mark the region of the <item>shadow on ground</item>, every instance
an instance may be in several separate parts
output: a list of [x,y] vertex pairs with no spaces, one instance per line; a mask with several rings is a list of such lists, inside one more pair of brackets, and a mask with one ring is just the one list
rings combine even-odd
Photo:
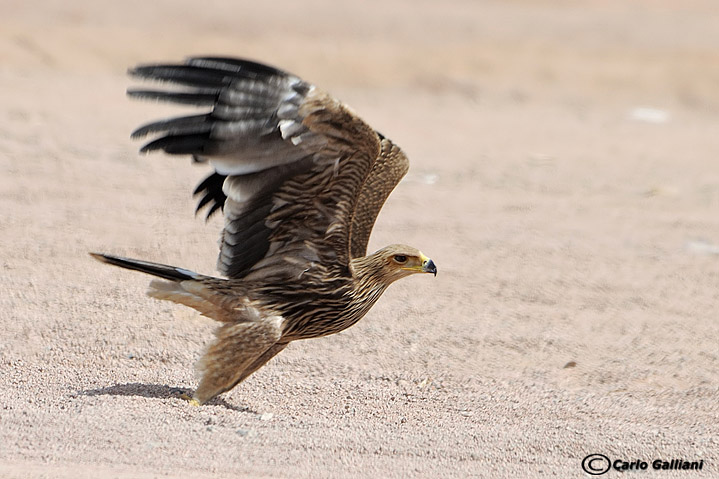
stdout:
[[[118,396],[136,396],[148,398],[163,399],[182,398],[183,395],[191,395],[192,390],[184,388],[171,387],[167,385],[139,383],[125,383],[93,389],[83,390],[78,392],[79,395],[90,396],[99,396],[103,395]],[[214,398],[206,403],[207,406],[222,406],[228,409],[240,412],[257,413],[249,408],[232,405],[222,398]]]

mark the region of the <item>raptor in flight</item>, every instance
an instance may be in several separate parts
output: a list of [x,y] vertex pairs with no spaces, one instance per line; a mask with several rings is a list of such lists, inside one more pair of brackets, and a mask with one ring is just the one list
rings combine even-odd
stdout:
[[209,112],[150,123],[134,131],[133,137],[154,136],[141,151],[161,150],[172,155],[191,155],[198,162],[208,162],[215,170],[194,191],[200,198],[198,209],[207,208],[208,216],[220,209],[225,214],[217,268],[227,279],[207,276],[181,268],[104,254],[92,254],[100,261],[160,277],[149,284],[148,296],[189,306],[222,324],[198,364],[201,380],[190,401],[199,405],[237,385],[295,340],[320,337],[342,331],[360,320],[392,282],[414,273],[436,273],[435,263],[413,247],[395,244],[368,255],[366,249],[372,227],[385,200],[408,170],[408,160],[399,148],[360,119],[350,108],[311,84],[291,74],[263,64],[237,58],[190,58],[183,64],[144,64],[129,71],[135,77],[174,84],[176,88],[131,90],[127,93],[132,97],[209,107]]

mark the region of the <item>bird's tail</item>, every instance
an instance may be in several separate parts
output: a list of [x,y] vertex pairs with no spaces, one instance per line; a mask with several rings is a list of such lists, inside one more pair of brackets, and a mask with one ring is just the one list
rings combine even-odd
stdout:
[[171,281],[176,282],[199,279],[203,277],[202,275],[185,269],[162,264],[133,259],[98,253],[90,253],[90,255],[99,261],[132,270],[138,271],[162,278]]
[[206,280],[222,281],[217,278],[206,276],[181,268],[156,263],[97,253],[89,253],[97,260],[106,263],[156,276],[169,281],[152,280],[146,293],[151,297],[185,305],[195,309],[204,315],[220,322],[230,322],[234,320],[233,313],[223,307],[226,298],[211,287]]

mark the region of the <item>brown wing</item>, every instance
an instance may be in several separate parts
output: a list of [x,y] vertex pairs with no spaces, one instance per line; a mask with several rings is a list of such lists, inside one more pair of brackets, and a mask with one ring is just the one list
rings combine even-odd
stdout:
[[351,259],[365,256],[370,235],[376,219],[387,198],[407,172],[409,167],[409,161],[400,148],[387,139],[382,137],[380,155],[376,160],[370,173],[362,186],[353,216],[351,230],[351,245],[350,249]]
[[207,205],[211,213],[219,208],[224,210],[225,224],[221,239],[218,269],[230,278],[290,275],[295,278],[316,268],[340,267],[346,269],[350,259],[350,228],[360,191],[380,152],[380,137],[343,104],[298,77],[265,65],[238,59],[194,58],[181,65],[148,65],[135,68],[130,73],[136,76],[178,84],[185,88],[172,90],[132,90],[130,96],[212,107],[209,113],[154,122],[135,130],[133,137],[158,134],[158,138],[144,146],[142,151],[162,150],[171,154],[191,154],[198,161],[209,161],[216,170],[195,190],[201,197],[198,209]]

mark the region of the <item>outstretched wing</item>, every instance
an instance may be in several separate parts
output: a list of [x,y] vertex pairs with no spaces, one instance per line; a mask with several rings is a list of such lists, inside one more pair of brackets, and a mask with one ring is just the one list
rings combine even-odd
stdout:
[[365,256],[370,235],[376,219],[387,198],[408,170],[409,166],[409,161],[400,148],[387,139],[382,137],[381,144],[381,151],[363,185],[360,192],[353,216],[351,230],[351,242],[350,253],[352,258]]
[[199,209],[207,204],[210,213],[222,207],[225,218],[217,269],[229,277],[297,277],[318,268],[341,268],[346,272],[350,257],[350,234],[353,229],[367,236],[370,231],[354,225],[352,219],[359,198],[364,216],[375,218],[380,208],[360,194],[364,185],[378,187],[375,181],[367,181],[380,153],[380,136],[342,103],[298,77],[268,66],[244,60],[217,58],[191,58],[181,65],[147,65],[134,68],[129,72],[134,76],[178,84],[180,89],[146,90],[129,90],[130,96],[212,107],[208,113],[159,121],[143,126],[133,133],[134,138],[151,134],[159,136],[144,146],[141,151],[163,150],[171,154],[190,154],[198,161],[209,161],[216,170],[195,191],[201,195]]

